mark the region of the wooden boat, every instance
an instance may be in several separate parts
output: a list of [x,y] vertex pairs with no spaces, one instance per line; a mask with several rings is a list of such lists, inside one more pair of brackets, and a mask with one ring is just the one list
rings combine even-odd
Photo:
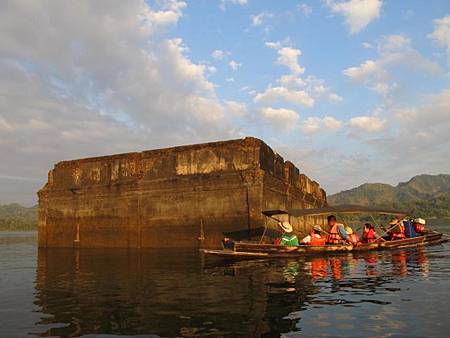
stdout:
[[[432,231],[421,236],[397,240],[388,241],[378,240],[377,242],[364,244],[360,243],[356,245],[347,244],[343,245],[336,245],[314,246],[305,245],[293,246],[286,246],[271,244],[263,244],[254,242],[232,241],[228,241],[222,250],[212,250],[204,249],[200,251],[207,256],[214,256],[229,259],[285,258],[296,257],[307,255],[323,255],[353,252],[360,252],[380,250],[387,250],[416,247],[439,244],[448,240],[447,235]],[[330,207],[314,209],[309,209],[293,210],[289,212],[278,210],[271,210],[262,212],[267,216],[272,217],[278,214],[287,214],[299,217],[302,216],[318,216],[333,213],[348,213],[377,212],[381,214],[395,215],[404,217],[406,213],[399,211],[368,207],[348,205],[346,206]]]

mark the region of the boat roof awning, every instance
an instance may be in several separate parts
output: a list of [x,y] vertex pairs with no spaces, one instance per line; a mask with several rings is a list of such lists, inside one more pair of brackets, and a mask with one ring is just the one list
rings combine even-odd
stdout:
[[345,205],[339,205],[319,208],[301,209],[292,209],[287,211],[283,210],[266,210],[262,212],[265,215],[270,217],[275,215],[288,214],[295,217],[310,216],[321,216],[339,213],[342,214],[374,213],[380,214],[404,216],[408,213],[404,211],[397,210],[381,207],[373,207],[357,205],[347,204]]

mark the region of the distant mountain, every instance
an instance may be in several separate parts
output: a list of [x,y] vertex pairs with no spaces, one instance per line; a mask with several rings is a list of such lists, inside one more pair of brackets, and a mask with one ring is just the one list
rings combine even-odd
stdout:
[[346,204],[373,205],[397,208],[411,212],[412,215],[427,217],[450,217],[450,175],[446,174],[438,175],[419,175],[414,177],[407,182],[403,182],[394,187],[388,184],[376,183],[366,183],[358,187],[335,194],[327,197],[329,205]]
[[0,205],[0,230],[7,230],[11,231],[16,230],[32,230],[36,229],[37,225],[37,206],[29,207],[25,207],[15,203],[14,204]]

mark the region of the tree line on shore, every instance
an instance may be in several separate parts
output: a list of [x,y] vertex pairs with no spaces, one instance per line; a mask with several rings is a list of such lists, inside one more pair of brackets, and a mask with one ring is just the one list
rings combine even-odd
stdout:
[[24,231],[35,230],[37,227],[37,206],[29,207],[25,207],[16,203],[12,203],[14,204],[0,205],[0,230],[5,231]]

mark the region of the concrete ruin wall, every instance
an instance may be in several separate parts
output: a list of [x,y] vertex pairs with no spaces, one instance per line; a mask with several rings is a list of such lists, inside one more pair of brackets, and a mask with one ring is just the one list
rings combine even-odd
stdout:
[[[261,214],[261,210],[318,207],[326,204],[326,195],[317,182],[311,181],[290,162],[285,162],[282,157],[275,153],[263,141],[253,138],[195,145],[60,162],[49,172],[47,184],[38,192],[39,202],[38,239],[40,247],[127,247],[131,248],[180,246],[191,247],[202,245],[206,247],[218,247],[223,234],[240,230],[250,231],[264,226],[268,220]],[[294,226],[300,231],[305,231],[305,223],[294,221]]]

